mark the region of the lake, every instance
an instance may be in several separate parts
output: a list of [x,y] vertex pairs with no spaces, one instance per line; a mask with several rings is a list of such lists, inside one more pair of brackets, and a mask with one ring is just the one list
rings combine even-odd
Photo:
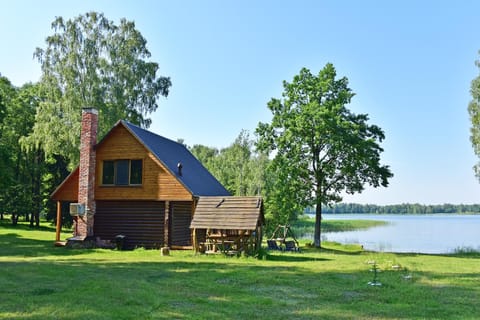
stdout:
[[439,254],[444,253],[451,253],[460,248],[467,248],[480,250],[480,215],[450,215],[446,214],[420,215],[382,215],[360,214],[323,214],[323,220],[339,220],[343,219],[360,220],[379,220],[388,222],[388,225],[371,228],[367,230],[344,232],[331,232],[322,234],[322,240],[335,241],[345,244],[350,243],[362,244],[365,250],[390,252],[406,252]]

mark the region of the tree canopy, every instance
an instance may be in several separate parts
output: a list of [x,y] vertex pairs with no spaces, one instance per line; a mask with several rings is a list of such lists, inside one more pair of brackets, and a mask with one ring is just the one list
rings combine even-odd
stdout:
[[46,48],[36,48],[34,55],[41,64],[42,75],[40,85],[44,99],[37,109],[33,133],[23,141],[25,145],[42,149],[47,154],[63,154],[73,166],[78,160],[78,153],[81,111],[82,107],[93,107],[99,110],[99,131],[100,137],[120,119],[124,119],[147,128],[151,121],[146,117],[157,108],[157,98],[168,95],[171,82],[169,78],[157,75],[159,67],[157,63],[146,61],[151,55],[146,46],[147,41],[135,27],[135,23],[121,18],[119,26],[100,13],[90,12],[70,20],[65,20],[58,16],[52,23],[53,34],[46,38]]
[[0,76],[0,220],[6,212],[12,214],[12,222],[16,223],[19,216],[25,216],[33,227],[34,221],[38,227],[40,214],[50,191],[52,180],[53,174],[47,177],[46,170],[47,164],[41,151],[26,152],[17,142],[30,133],[35,119],[35,112],[41,99],[38,85],[28,83],[19,88],[13,86],[7,78]]
[[257,154],[253,147],[254,142],[247,131],[242,130],[233,143],[229,146],[220,150],[202,145],[195,145],[189,149],[202,163],[225,187],[231,194],[238,196],[245,196],[260,195],[263,190],[265,183],[265,170],[268,159],[265,155]]
[[355,95],[348,86],[348,79],[344,77],[337,80],[335,67],[328,63],[316,76],[304,67],[291,83],[284,81],[282,99],[272,98],[268,105],[273,115],[271,123],[259,123],[256,132],[259,137],[257,147],[261,152],[276,152],[271,164],[276,172],[281,172],[286,192],[277,193],[277,202],[297,201],[301,206],[316,205],[316,222],[314,238],[315,246],[320,247],[320,235],[322,204],[327,205],[341,201],[341,192],[352,194],[363,190],[366,183],[374,187],[388,186],[388,179],[393,176],[388,166],[380,165],[380,155],[383,151],[380,144],[385,137],[383,131],[377,126],[368,124],[369,117],[365,114],[355,114],[345,107]]

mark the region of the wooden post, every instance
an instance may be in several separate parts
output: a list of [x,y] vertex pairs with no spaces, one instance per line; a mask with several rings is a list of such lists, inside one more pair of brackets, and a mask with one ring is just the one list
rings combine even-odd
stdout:
[[171,202],[167,201],[165,203],[165,208],[164,227],[164,247],[168,247],[169,245],[169,229],[170,203]]
[[196,235],[196,228],[194,228],[193,231],[193,235],[192,239],[193,249],[195,253],[198,253],[199,251],[198,243]]
[[[191,232],[191,242],[196,253],[197,251],[198,253],[198,248],[195,229],[194,228]],[[193,219],[194,214],[196,206],[196,198],[194,197],[192,197],[191,211],[191,215],[190,224]]]
[[56,224],[56,237],[55,241],[58,242],[60,241],[60,235],[62,222],[61,211],[61,201],[57,201],[57,207]]
[[261,224],[260,223],[257,227],[256,238],[256,250],[259,250],[261,247],[263,235],[263,228]]

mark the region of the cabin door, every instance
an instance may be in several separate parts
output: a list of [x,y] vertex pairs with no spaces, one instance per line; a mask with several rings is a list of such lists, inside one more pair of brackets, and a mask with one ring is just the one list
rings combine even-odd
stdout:
[[191,237],[191,233],[190,226],[192,218],[192,202],[171,202],[170,205],[169,216],[170,214],[170,228],[169,232],[170,236],[170,244],[172,247],[179,246],[192,246]]

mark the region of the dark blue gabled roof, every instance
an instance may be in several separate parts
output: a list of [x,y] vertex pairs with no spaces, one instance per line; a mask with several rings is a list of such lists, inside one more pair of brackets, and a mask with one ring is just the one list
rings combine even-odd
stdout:
[[[141,128],[126,121],[120,121],[146,148],[150,150],[165,167],[195,196],[228,196],[230,194],[223,186],[192,154],[184,145],[161,136]],[[182,175],[179,175],[177,166],[180,162],[182,165]]]

